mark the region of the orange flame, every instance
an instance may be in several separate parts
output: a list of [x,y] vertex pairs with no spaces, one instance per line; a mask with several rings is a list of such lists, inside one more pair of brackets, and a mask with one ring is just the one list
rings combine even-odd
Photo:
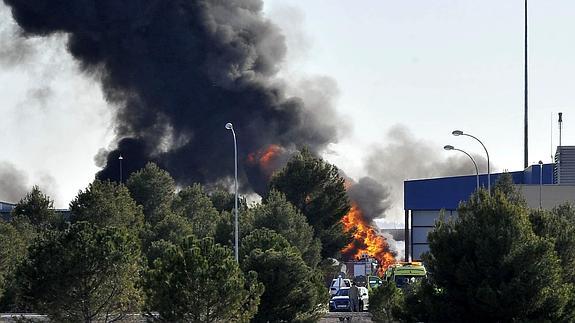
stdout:
[[342,218],[342,222],[346,231],[355,230],[353,236],[354,240],[342,250],[342,254],[351,255],[354,259],[359,259],[363,254],[367,254],[368,256],[377,260],[379,265],[378,273],[381,277],[388,266],[396,262],[394,254],[389,250],[389,246],[385,237],[378,235],[375,229],[371,227],[363,217],[363,213],[356,203],[352,201],[352,206],[349,212]]
[[270,176],[277,167],[274,163],[277,159],[285,150],[280,146],[275,144],[271,144],[265,149],[261,149],[256,152],[249,153],[247,157],[247,162],[253,165],[257,165],[264,173]]
[[277,145],[273,144],[272,143],[263,153],[259,159],[259,162],[261,166],[266,168],[270,166],[271,161],[273,161],[281,152],[281,147]]

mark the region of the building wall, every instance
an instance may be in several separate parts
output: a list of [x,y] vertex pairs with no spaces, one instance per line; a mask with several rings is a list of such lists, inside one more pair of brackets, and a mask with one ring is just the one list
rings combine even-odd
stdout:
[[518,185],[518,188],[525,198],[527,203],[530,208],[539,208],[540,204],[540,188],[541,190],[541,205],[543,209],[550,209],[561,204],[568,203],[575,204],[575,186],[561,185]]
[[[467,200],[476,189],[477,176],[472,175],[404,181],[404,208],[406,212],[406,225],[405,232],[411,230],[408,243],[405,249],[406,253],[405,259],[419,260],[422,253],[429,250],[427,239],[427,234],[433,229],[435,221],[439,218],[441,211],[447,217],[457,216],[457,208],[460,203]],[[558,190],[553,183],[553,172],[554,164],[544,164],[542,165],[533,165],[522,171],[510,172],[514,182],[524,188],[526,198],[530,207],[539,208],[539,188],[541,183],[542,191],[542,204],[545,209],[559,204],[564,201],[574,201],[575,186],[571,192],[567,186]],[[488,188],[487,174],[481,174],[479,178],[481,187]],[[491,174],[491,186],[495,185],[502,173]]]

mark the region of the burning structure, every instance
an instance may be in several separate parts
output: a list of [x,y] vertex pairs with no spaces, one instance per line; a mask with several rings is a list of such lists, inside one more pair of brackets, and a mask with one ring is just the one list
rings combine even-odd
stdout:
[[348,188],[348,194],[352,200],[352,206],[350,210],[342,220],[346,230],[352,231],[354,240],[342,250],[343,259],[348,261],[359,260],[366,256],[375,259],[378,263],[378,273],[381,277],[387,267],[395,262],[396,254],[390,248],[389,244],[384,236],[380,235],[372,219],[380,216],[388,207],[388,203],[387,199],[389,195],[385,187],[371,178],[365,177],[360,179],[357,183],[350,184]]
[[376,229],[364,219],[361,209],[354,202],[350,211],[342,220],[346,229],[351,230],[355,230],[353,234],[354,240],[347,246],[342,251],[343,256],[349,260],[360,260],[363,256],[368,256],[377,260],[378,264],[378,273],[381,277],[388,266],[394,263],[396,254],[390,250],[389,245],[385,238],[377,233]]

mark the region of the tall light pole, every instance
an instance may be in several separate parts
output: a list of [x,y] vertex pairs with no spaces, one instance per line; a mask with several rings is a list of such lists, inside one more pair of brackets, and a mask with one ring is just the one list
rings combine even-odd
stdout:
[[476,137],[470,134],[464,133],[463,131],[459,130],[455,130],[451,133],[455,136],[459,136],[461,135],[470,137],[476,140],[481,144],[485,151],[487,156],[487,165],[488,183],[488,192],[490,195],[490,161],[489,154],[484,144]]
[[523,132],[523,168],[527,168],[527,161],[529,157],[529,133],[528,129],[529,117],[529,108],[528,110],[529,96],[526,94],[529,88],[527,70],[528,63],[527,58],[527,0],[525,0],[525,25],[524,44],[523,48],[524,62],[524,84],[523,93],[524,113],[523,118],[525,125]]
[[123,158],[121,154],[118,158],[119,162],[119,173],[120,185],[122,182],[122,164]]
[[235,174],[235,182],[234,180],[235,186],[235,198],[234,203],[235,235],[235,260],[239,263],[238,237],[239,233],[238,224],[238,187],[237,170],[238,166],[237,155],[237,146],[236,135],[232,123],[228,122],[225,126],[225,128],[231,131],[233,135],[234,145],[234,160],[235,168],[234,166]]
[[540,160],[538,163],[540,167],[540,177],[539,194],[539,208],[542,209],[542,172],[543,162]]
[[450,150],[454,150],[459,151],[465,154],[470,158],[473,163],[476,170],[476,191],[479,191],[479,174],[477,165],[475,161],[471,155],[464,151],[460,149],[456,148],[451,145],[446,145],[445,144],[444,149],[450,151]]

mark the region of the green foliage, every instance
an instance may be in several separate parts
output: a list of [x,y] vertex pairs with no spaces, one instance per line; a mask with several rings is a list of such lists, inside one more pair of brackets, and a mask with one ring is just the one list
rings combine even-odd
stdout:
[[55,212],[53,206],[53,202],[48,196],[41,192],[38,186],[34,186],[30,192],[22,199],[19,202],[11,212],[12,220],[9,224],[0,221],[0,310],[8,311],[27,310],[29,306],[25,304],[20,305],[16,304],[17,281],[17,271],[21,263],[27,259],[28,255],[28,247],[39,237],[41,237],[53,230],[63,229],[64,223],[63,217]]
[[141,207],[132,199],[128,190],[124,185],[115,182],[95,180],[84,191],[80,191],[76,198],[70,204],[70,209],[71,213],[70,220],[73,223],[81,221],[87,221],[100,226],[112,226],[123,227],[132,230],[137,234],[142,230],[144,219]]
[[[228,191],[220,188],[221,189],[217,189],[209,194],[209,197],[213,205],[220,213],[224,211],[232,212],[235,206],[234,200],[235,194]],[[247,200],[243,196],[238,196],[238,209],[247,209]]]
[[154,225],[163,219],[165,215],[169,213],[175,193],[175,182],[168,172],[159,168],[155,163],[148,163],[144,168],[132,174],[129,178],[126,184],[130,192],[132,197],[138,204],[143,206],[143,211],[146,222]]
[[30,192],[22,199],[19,202],[12,211],[12,216],[16,221],[27,222],[39,229],[47,229],[57,227],[63,222],[61,217],[57,215],[53,207],[53,201],[48,196],[41,192],[38,186],[34,186],[31,192]]
[[403,316],[405,307],[403,294],[401,290],[396,287],[394,282],[385,282],[380,286],[372,290],[369,296],[369,311],[372,315],[372,320],[375,322],[392,322],[398,320],[398,318]]
[[506,196],[509,201],[514,204],[521,204],[526,205],[526,201],[521,193],[514,184],[512,174],[505,172],[500,175],[497,181],[493,187],[491,193],[495,194],[496,190]]
[[323,257],[334,257],[346,245],[351,241],[351,236],[341,231],[341,227],[334,228],[349,211],[350,207],[344,185],[344,180],[339,174],[338,168],[318,158],[313,156],[308,150],[304,149],[292,158],[285,167],[274,175],[270,183],[270,189],[275,189],[284,193],[288,201],[297,207],[305,216],[314,229],[317,237],[321,240]]
[[[220,244],[233,248],[234,244],[234,218],[233,214],[227,211],[223,211],[220,215],[219,221],[216,225],[215,236],[215,241]],[[245,208],[240,208],[238,211],[239,216],[238,218],[239,236],[239,240],[240,240],[254,230],[253,213],[248,211],[247,207]]]
[[254,230],[254,232],[242,240],[242,253],[246,254],[250,250],[242,262],[242,268],[246,271],[254,271],[258,273],[258,278],[265,286],[265,291],[261,297],[260,309],[252,321],[258,322],[302,320],[308,318],[315,317],[327,303],[328,293],[322,281],[321,275],[306,265],[297,249],[290,246],[285,238],[269,229]]
[[127,313],[138,312],[141,300],[141,293],[137,287],[141,262],[139,244],[133,235],[126,232],[125,228],[107,227],[100,227],[87,222],[77,222],[63,232],[52,231],[36,241],[31,248],[29,258],[23,265],[19,275],[22,301],[33,306],[33,310],[47,314],[54,322],[84,322],[101,321],[108,322],[122,318]]
[[17,230],[14,226],[9,223],[4,222],[0,220],[0,297],[4,306],[0,309],[5,310],[5,307],[11,300],[4,300],[4,294],[6,290],[11,291],[14,287],[14,282],[16,271],[21,262],[25,260],[27,255],[27,248],[29,243],[28,239]]
[[353,241],[353,230],[346,230],[342,222],[339,222],[332,225],[331,227],[323,229],[320,233],[315,235],[320,239],[322,248],[322,254],[323,258],[339,258],[339,254],[342,249],[346,246]]
[[531,212],[530,219],[535,233],[540,236],[550,239],[554,242],[554,248],[560,258],[564,276],[570,282],[575,283],[575,210],[570,204],[565,204],[554,208],[551,212],[542,210],[535,210]]
[[[561,260],[562,277],[565,283],[571,284],[575,284],[575,210],[571,204],[563,204],[549,211],[541,210],[535,210],[531,212],[530,219],[535,233],[553,242],[555,251]],[[569,304],[566,308],[562,321],[575,321],[575,297],[572,297]]]
[[269,250],[271,249],[280,251],[291,248],[290,243],[282,236],[278,234],[274,231],[270,229],[266,228],[257,229],[247,236],[244,237],[241,241],[239,253],[241,259],[243,259],[250,254],[252,250],[258,249],[265,250]]
[[[234,243],[234,220],[233,213],[235,204],[234,203],[235,195],[222,189],[219,189],[212,192],[209,196],[213,205],[220,213],[219,219],[216,224],[214,237],[216,242],[228,246],[233,247]],[[251,212],[247,212],[248,208],[246,199],[244,197],[238,196],[239,230],[240,238],[246,235],[253,230],[253,221]]]
[[317,267],[319,271],[323,273],[323,281],[325,286],[330,286],[333,278],[338,276],[341,271],[341,264],[336,260],[332,258],[326,258],[321,260]]
[[321,244],[319,240],[314,238],[314,230],[307,222],[306,218],[291,203],[287,201],[284,195],[276,190],[272,190],[262,204],[250,210],[253,214],[254,224],[254,228],[268,228],[283,236],[293,246],[299,250],[303,258],[310,267],[316,267],[320,260]]
[[435,230],[429,233],[430,253],[425,259],[436,285],[441,292],[434,295],[428,295],[428,300],[444,306],[428,306],[427,311],[440,308],[448,321],[497,321],[502,322],[534,320],[538,321],[559,319],[573,290],[573,285],[562,283],[560,261],[553,249],[553,243],[534,234],[529,221],[528,211],[525,205],[519,201],[509,200],[500,190],[496,190],[491,198],[485,191],[481,191],[472,197],[467,203],[460,205],[458,218],[437,223]]
[[453,320],[450,315],[450,311],[445,309],[445,304],[441,301],[443,296],[443,291],[435,286],[428,278],[422,281],[418,281],[401,290],[403,294],[403,298],[402,307],[398,308],[394,315],[397,320],[404,322],[449,322]]
[[154,262],[146,276],[146,290],[148,297],[148,309],[158,311],[162,320],[169,322],[201,322],[248,321],[257,310],[259,299],[263,288],[256,280],[255,272],[248,272],[245,276],[235,261],[229,249],[214,243],[213,238],[206,238],[199,241],[192,237],[188,237],[179,246],[162,243],[166,248]]
[[206,194],[200,184],[195,184],[185,188],[178,193],[176,198],[173,203],[173,209],[175,213],[179,214],[188,219],[191,224],[193,229],[193,234],[198,238],[211,237],[215,236],[216,226],[219,221],[219,213],[214,207],[211,200]]
[[194,229],[191,223],[185,218],[179,215],[175,214],[168,214],[154,227],[153,234],[153,241],[162,240],[168,241],[173,243],[178,244],[188,236],[194,234]]

